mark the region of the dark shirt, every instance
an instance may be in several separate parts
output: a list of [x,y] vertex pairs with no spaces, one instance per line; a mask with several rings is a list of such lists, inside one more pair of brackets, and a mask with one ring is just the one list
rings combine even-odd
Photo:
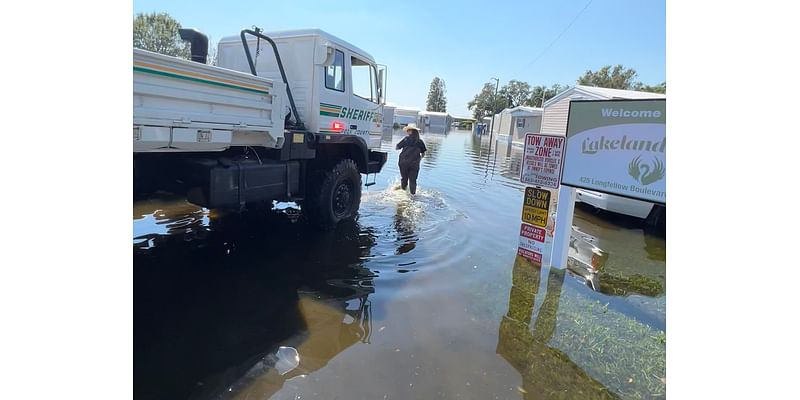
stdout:
[[418,165],[422,157],[421,154],[427,151],[425,144],[421,139],[415,141],[410,137],[408,136],[404,138],[397,144],[396,149],[402,149],[399,159],[399,164],[407,164],[414,163]]

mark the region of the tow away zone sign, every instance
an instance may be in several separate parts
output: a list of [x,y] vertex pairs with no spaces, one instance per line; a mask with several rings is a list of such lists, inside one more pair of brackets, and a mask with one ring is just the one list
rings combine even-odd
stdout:
[[562,178],[562,168],[565,151],[566,138],[562,136],[547,135],[528,133],[525,136],[525,145],[522,163],[520,181],[525,183],[548,188],[558,189]]

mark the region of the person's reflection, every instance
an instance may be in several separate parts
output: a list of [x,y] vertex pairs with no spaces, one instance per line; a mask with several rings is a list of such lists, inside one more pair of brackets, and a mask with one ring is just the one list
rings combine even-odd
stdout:
[[394,227],[397,234],[397,240],[399,245],[396,251],[397,255],[408,253],[415,248],[418,238],[415,232],[416,224],[416,216],[418,209],[416,203],[407,201],[398,201],[396,212],[394,216]]
[[531,263],[517,255],[513,270],[513,283],[510,293],[509,310],[500,323],[497,352],[521,373],[523,380],[523,393],[525,399],[569,398],[594,399],[615,399],[620,398],[610,391],[599,382],[589,376],[564,353],[547,345],[553,335],[556,325],[556,316],[565,272],[561,269],[549,268],[545,297],[533,325],[533,330],[529,329],[541,275],[541,265]]

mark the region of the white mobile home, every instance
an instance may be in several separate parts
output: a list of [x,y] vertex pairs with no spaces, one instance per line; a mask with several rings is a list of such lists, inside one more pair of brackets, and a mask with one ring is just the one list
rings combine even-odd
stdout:
[[510,117],[508,109],[504,109],[499,113],[494,115],[493,124],[490,128],[492,133],[496,136],[502,134],[501,126],[503,125],[503,120],[507,120],[510,121]]
[[612,89],[577,85],[564,91],[545,102],[543,106],[544,110],[541,126],[541,134],[547,134],[566,135],[566,130],[569,108],[569,104],[571,100],[601,100],[624,99],[666,99],[665,95],[657,93],[645,92],[628,90]]
[[498,127],[498,139],[513,142],[519,144],[523,144],[525,133],[539,133],[540,131],[543,109],[523,106],[518,106],[513,108],[504,110],[499,115],[499,124],[497,116],[495,123]]
[[417,125],[421,128],[423,132],[430,133],[438,133],[443,134],[448,132],[453,120],[451,116],[447,113],[427,111],[420,111],[418,118]]
[[395,106],[384,105],[383,109],[382,128],[382,133],[391,133],[393,129],[395,110]]
[[396,106],[394,112],[394,122],[398,123],[399,125],[403,126],[407,125],[411,123],[416,123],[418,119],[418,116],[421,110],[419,109],[407,107]]

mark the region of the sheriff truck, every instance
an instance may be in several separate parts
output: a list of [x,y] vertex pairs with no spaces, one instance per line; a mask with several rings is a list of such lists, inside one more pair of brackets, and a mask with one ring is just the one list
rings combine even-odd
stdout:
[[368,53],[345,41],[318,29],[266,32],[254,27],[219,41],[216,66],[207,65],[208,37],[193,29],[180,29],[180,36],[191,45],[191,61],[139,49],[133,49],[133,139],[134,187],[136,191],[163,190],[184,194],[189,202],[205,207],[243,210],[250,205],[274,201],[298,203],[304,215],[321,226],[332,227],[341,221],[354,219],[360,206],[362,176],[380,173],[388,154],[379,151],[383,124],[393,121],[382,121],[386,82],[386,67],[378,65]]

